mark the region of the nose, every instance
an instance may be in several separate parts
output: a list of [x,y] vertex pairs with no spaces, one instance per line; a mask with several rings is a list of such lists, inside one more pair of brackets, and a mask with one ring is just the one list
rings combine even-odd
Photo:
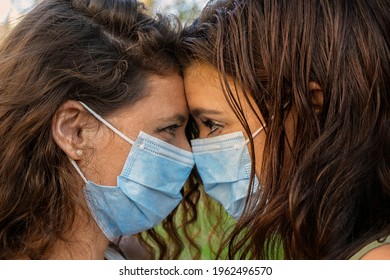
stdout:
[[187,151],[188,151],[192,152],[192,148],[191,148],[189,140],[185,137],[186,138],[182,141],[182,143],[183,141],[182,146],[181,148]]
[[176,139],[175,143],[174,144],[178,147],[182,149],[187,151],[192,152],[192,148],[191,147],[190,142],[187,137],[184,131],[182,132],[184,133],[180,133]]

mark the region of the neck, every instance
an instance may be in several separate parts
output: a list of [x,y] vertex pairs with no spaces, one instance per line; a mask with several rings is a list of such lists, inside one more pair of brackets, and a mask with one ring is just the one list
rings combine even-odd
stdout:
[[72,259],[81,260],[95,260],[104,259],[104,252],[108,245],[108,240],[95,222],[92,217],[84,217],[79,215],[74,224],[71,231],[64,240],[58,240],[44,259],[68,260]]

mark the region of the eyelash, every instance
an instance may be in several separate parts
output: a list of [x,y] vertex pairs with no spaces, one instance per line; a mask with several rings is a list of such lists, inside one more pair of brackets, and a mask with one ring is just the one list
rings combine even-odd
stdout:
[[211,130],[208,134],[208,135],[212,135],[215,132],[220,128],[224,126],[223,125],[219,123],[208,119],[209,120],[202,120],[203,125]]
[[176,124],[174,124],[158,130],[160,132],[165,132],[173,136],[175,136],[175,133],[176,131],[180,126]]

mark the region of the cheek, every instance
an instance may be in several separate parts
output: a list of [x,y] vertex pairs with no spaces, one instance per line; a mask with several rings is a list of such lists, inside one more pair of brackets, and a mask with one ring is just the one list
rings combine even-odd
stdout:
[[[255,160],[255,170],[256,174],[260,179],[260,175],[262,166],[263,157],[265,152],[266,152],[264,148],[265,146],[266,137],[265,133],[261,133],[261,134],[257,136],[254,140],[254,153],[255,151],[254,158],[251,154],[252,158]],[[248,145],[250,155],[251,153],[250,148],[249,144]]]
[[[208,138],[210,131],[210,130],[205,128],[201,125],[198,125],[198,129],[199,133],[198,137],[201,139],[204,138]],[[219,136],[220,134],[216,135],[214,136]]]
[[120,174],[122,170],[126,160],[131,148],[131,145],[115,135],[110,135],[107,141],[107,145],[97,146],[92,150],[93,156],[87,167],[86,177],[92,181],[98,184],[108,186],[116,186],[117,182],[117,178]]
[[[262,166],[263,157],[266,152],[264,148],[265,148],[265,144],[267,136],[264,129],[262,129],[259,133],[258,130],[262,128],[262,124],[258,118],[258,115],[264,124],[264,121],[262,116],[259,112],[256,114],[251,110],[253,109],[249,109],[244,112],[249,125],[252,132],[253,133],[257,132],[257,136],[256,134],[253,139],[254,145],[254,157],[251,158],[255,160],[255,168],[256,174],[260,179],[260,175]],[[250,145],[250,144],[248,144],[249,151],[251,154]],[[246,138],[248,138],[248,134],[247,136],[245,132]]]

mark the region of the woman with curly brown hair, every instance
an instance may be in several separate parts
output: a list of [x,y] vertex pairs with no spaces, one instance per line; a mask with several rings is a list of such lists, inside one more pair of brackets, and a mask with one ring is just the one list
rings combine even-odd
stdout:
[[375,258],[390,259],[390,17],[390,2],[386,0],[343,1],[303,0],[241,0],[223,0],[210,2],[196,21],[182,32],[181,44],[185,89],[190,111],[198,127],[199,139],[192,140],[194,159],[206,192],[226,208],[228,213],[238,220],[237,226],[228,239],[230,258],[250,258],[257,259],[275,257],[281,245],[284,259],[324,259]]
[[153,227],[171,213],[182,199],[182,188],[194,164],[185,130],[188,114],[179,63],[174,53],[177,40],[178,23],[164,16],[152,17],[141,3],[131,0],[46,0],[29,12],[3,41],[0,50],[0,259],[102,259],[109,241],[124,235],[128,236]]

